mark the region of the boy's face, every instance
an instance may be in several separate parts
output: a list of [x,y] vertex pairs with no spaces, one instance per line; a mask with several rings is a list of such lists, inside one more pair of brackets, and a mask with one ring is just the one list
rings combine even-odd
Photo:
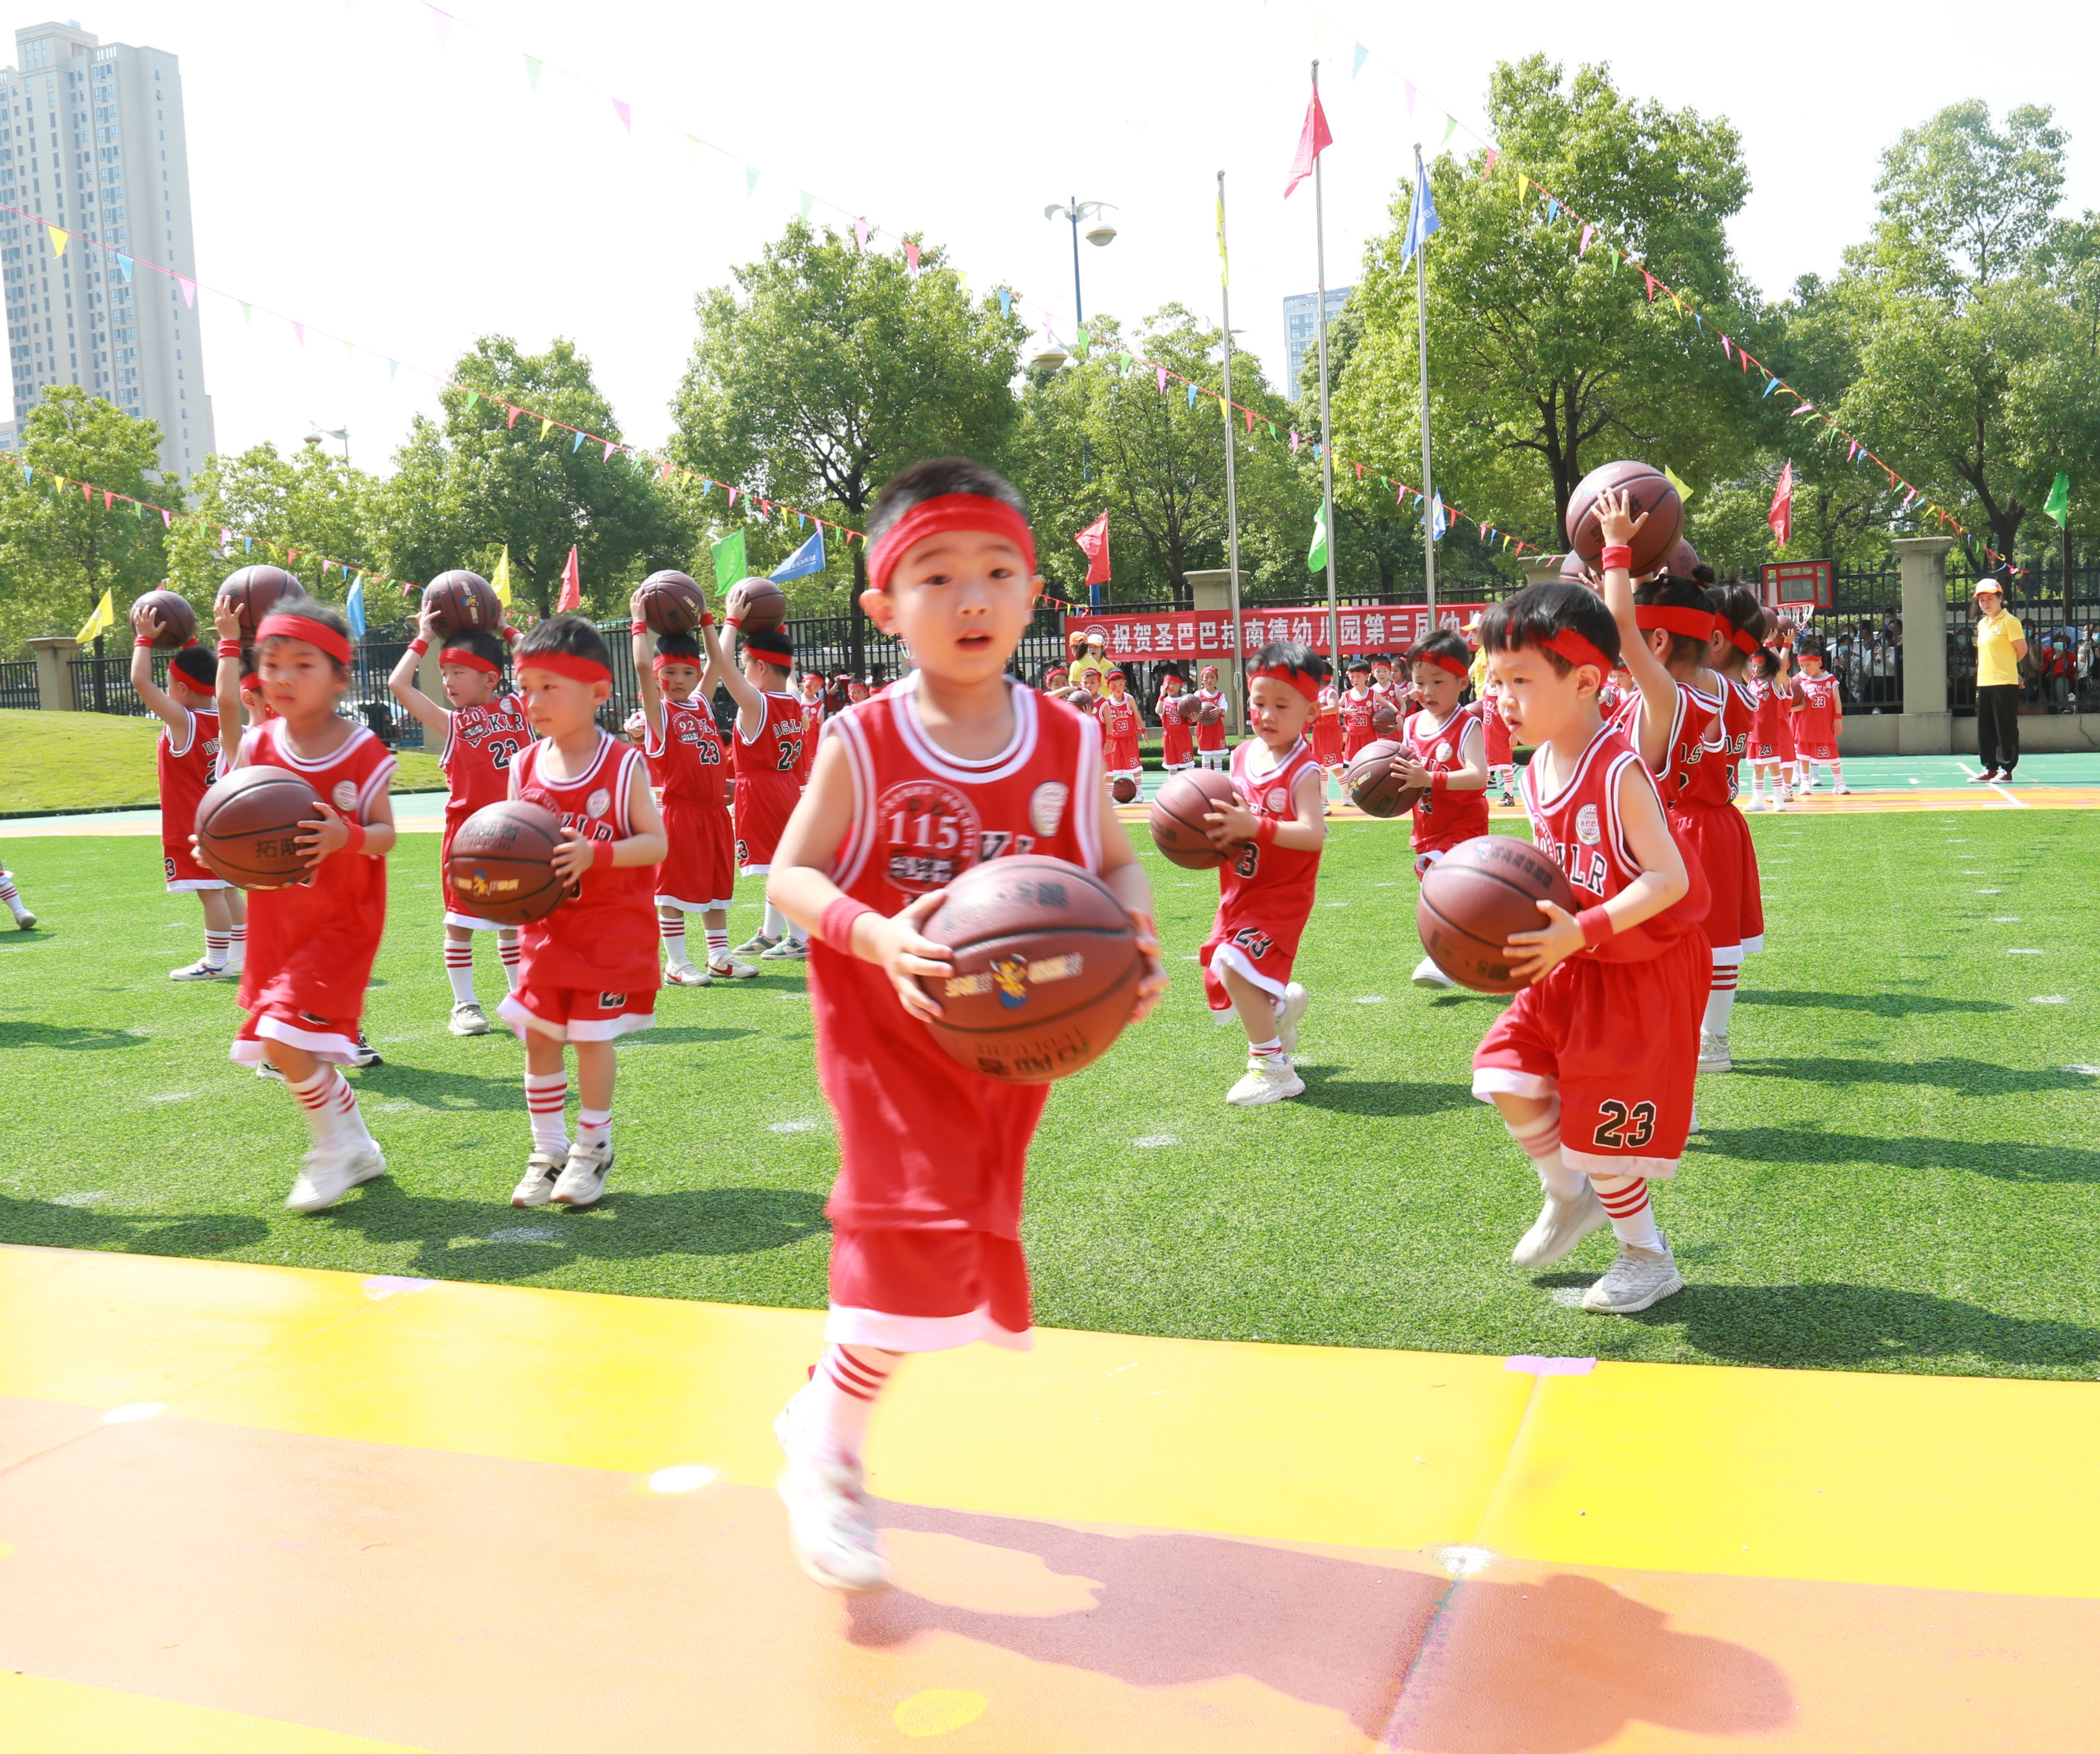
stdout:
[[697,691],[700,684],[702,672],[699,666],[688,662],[662,664],[656,670],[660,689],[666,697],[680,700],[687,700]]
[[1106,684],[1109,693],[1112,698],[1120,700],[1125,697],[1127,687],[1127,679],[1118,675],[1109,678]]
[[1290,683],[1271,677],[1258,676],[1251,680],[1248,698],[1249,726],[1270,749],[1282,750],[1296,740],[1315,714],[1316,704]]
[[1349,683],[1352,691],[1360,695],[1365,693],[1369,691],[1372,680],[1372,673],[1366,671],[1352,671],[1349,674]]
[[281,637],[271,638],[257,652],[262,699],[276,716],[309,720],[333,714],[338,698],[349,687],[349,680],[325,652],[301,639]]
[[1410,665],[1412,685],[1427,708],[1440,719],[1456,708],[1465,685],[1465,678],[1456,675],[1429,661],[1418,661]]
[[1373,666],[1373,675],[1375,682],[1381,686],[1389,686],[1393,678],[1392,668],[1389,664],[1379,663]]
[[779,692],[785,687],[786,670],[746,647],[742,652],[739,666],[747,680],[763,692]]
[[856,681],[847,684],[847,695],[849,701],[857,702],[866,700],[870,691],[865,683]]
[[496,693],[501,679],[471,666],[456,664],[440,664],[440,674],[443,691],[449,705],[457,709],[486,705]]
[[1099,695],[1101,687],[1101,680],[1098,672],[1090,669],[1080,672],[1080,685],[1089,695]]
[[1506,724],[1521,741],[1540,744],[1595,716],[1596,695],[1600,679],[1595,666],[1572,666],[1565,675],[1560,674],[1551,655],[1538,647],[1528,646],[1489,652],[1487,673],[1497,686],[1496,704]]
[[1800,659],[1801,666],[1806,674],[1811,677],[1820,676],[1823,673],[1824,661],[1820,653],[1803,653]]
[[888,590],[864,593],[862,607],[882,631],[902,639],[920,670],[942,681],[961,683],[982,682],[1001,676],[1027,627],[1040,582],[1028,572],[1024,555],[1012,541],[987,531],[940,531],[912,545],[893,570]]
[[532,666],[528,656],[519,661],[517,674],[518,689],[523,697],[528,724],[537,736],[558,739],[577,736],[593,727],[597,708],[610,697],[610,682],[587,682]]
[[1183,691],[1182,680],[1177,676],[1171,675],[1162,679],[1162,690],[1164,694],[1170,696],[1178,696]]

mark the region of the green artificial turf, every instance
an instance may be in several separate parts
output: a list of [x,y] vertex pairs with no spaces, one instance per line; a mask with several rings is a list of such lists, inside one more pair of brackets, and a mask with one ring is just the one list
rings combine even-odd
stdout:
[[[1242,1049],[1206,1014],[1193,961],[1215,884],[1151,860],[1175,984],[1159,1014],[1053,1095],[1034,1154],[1027,1233],[1043,1323],[1131,1332],[1449,1350],[1924,1372],[2093,1377],[2100,1365],[2100,1149],[2093,1143],[2100,1044],[2089,923],[2095,828],[2081,812],[1831,815],[1752,818],[1765,866],[1771,950],[1749,962],[1732,1032],[1736,1071],[1701,1081],[1702,1133],[1657,1201],[1690,1286],[1640,1318],[1595,1318],[1567,1306],[1610,1256],[1608,1233],[1556,1270],[1528,1275],[1506,1258],[1538,1208],[1537,1182],[1489,1111],[1468,1096],[1468,1056],[1499,1001],[1414,990],[1415,890],[1399,828],[1338,825],[1299,967],[1315,998],[1302,1038],[1304,1098],[1251,1112],[1224,1105]],[[518,1046],[507,1036],[450,1038],[436,921],[435,837],[410,836],[394,859],[391,921],[368,1022],[389,1063],[353,1076],[394,1172],[324,1216],[296,1217],[280,1205],[307,1136],[286,1092],[227,1063],[232,992],[165,980],[200,950],[196,904],[159,893],[157,843],[143,838],[24,839],[1,849],[44,926],[0,941],[0,1240],[794,1306],[822,1304],[832,1127],[815,1082],[802,970],[770,964],[755,983],[662,994],[656,1030],[621,1043],[612,1191],[589,1213],[515,1213],[505,1204],[527,1148]],[[744,884],[731,926],[739,939],[757,922],[757,886]],[[501,992],[492,944],[479,965],[484,999]]]

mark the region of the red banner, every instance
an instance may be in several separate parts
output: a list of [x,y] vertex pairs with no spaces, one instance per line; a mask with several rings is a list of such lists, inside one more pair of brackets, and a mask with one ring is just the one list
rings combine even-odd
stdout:
[[[1074,632],[1101,631],[1109,657],[1140,662],[1230,657],[1233,651],[1233,624],[1229,611],[1207,610],[1138,616],[1112,614],[1071,615],[1064,618],[1068,648]],[[1439,604],[1433,617],[1425,607],[1343,607],[1337,612],[1342,655],[1402,654],[1435,625],[1457,630],[1487,607],[1481,603]],[[1242,610],[1244,651],[1249,656],[1272,641],[1299,643],[1328,656],[1328,615],[1323,607],[1282,609],[1249,607]]]

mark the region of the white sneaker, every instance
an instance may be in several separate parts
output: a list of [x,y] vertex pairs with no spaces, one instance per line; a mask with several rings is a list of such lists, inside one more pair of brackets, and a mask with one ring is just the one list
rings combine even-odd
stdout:
[[711,974],[687,961],[679,961],[667,965],[664,970],[664,980],[672,984],[684,987],[706,987],[712,984]]
[[223,965],[215,965],[203,958],[194,963],[170,971],[169,977],[172,982],[201,982],[220,980],[226,977],[227,971]]
[[484,1036],[489,1033],[490,1026],[482,1007],[476,1001],[458,1002],[452,1005],[448,1027],[452,1036],[463,1037]]
[[510,1199],[513,1208],[537,1208],[549,1204],[567,1162],[567,1152],[557,1155],[536,1146],[528,1158],[525,1172]]
[[1286,1058],[1280,1055],[1272,1058],[1250,1056],[1247,1071],[1227,1094],[1226,1101],[1233,1106],[1254,1107],[1290,1098],[1303,1093],[1306,1085]]
[[788,1513],[791,1549],[804,1571],[818,1584],[844,1593],[865,1593],[888,1587],[890,1570],[867,1508],[862,1469],[857,1462],[805,1454],[795,1441],[790,1411],[783,1409],[774,1428],[787,1460],[775,1487]]
[[384,1060],[360,1030],[351,1064],[361,1069],[384,1063]]
[[736,947],[733,954],[739,957],[753,957],[760,956],[779,943],[780,939],[767,936],[761,930],[742,944]]
[[1794,801],[1795,793],[1793,786],[1789,784],[1782,788],[1780,796],[1781,804],[1790,803]]
[[566,1164],[550,1194],[553,1201],[576,1208],[593,1205],[602,1195],[606,1178],[613,1164],[614,1153],[609,1142],[593,1149],[579,1141],[571,1145]]
[[1659,1253],[1624,1245],[1607,1273],[1590,1287],[1582,1299],[1582,1307],[1594,1313],[1636,1314],[1644,1310],[1684,1288],[1665,1235]]
[[1535,1270],[1564,1259],[1586,1237],[1609,1223],[1609,1217],[1592,1187],[1586,1184],[1577,1195],[1565,1200],[1548,1192],[1541,1215],[1517,1244],[1511,1257],[1514,1265]]
[[386,1173],[386,1163],[377,1144],[367,1139],[315,1148],[307,1154],[302,1172],[295,1182],[285,1204],[293,1211],[306,1213],[319,1211],[335,1203],[353,1188]]
[[712,979],[742,980],[756,978],[760,972],[751,964],[739,961],[732,956],[726,956],[718,960],[711,958],[707,965],[707,972]]
[[37,924],[37,915],[26,908],[20,908],[14,912],[15,922],[19,931],[28,931],[33,930]]
[[1455,989],[1457,983],[1430,958],[1425,957],[1417,965],[1410,977],[1413,985],[1426,989],[1439,991]]
[[1847,796],[1851,795],[1851,788],[1841,783],[1836,785],[1833,789],[1833,796]]
[[775,942],[759,953],[760,960],[770,960],[806,961],[808,953],[806,941],[788,935]]
[[1277,1014],[1277,1027],[1282,1052],[1286,1056],[1295,1052],[1298,1044],[1299,1023],[1309,1005],[1309,994],[1301,984],[1293,981],[1286,985],[1283,1007]]
[[1727,1037],[1724,1035],[1713,1034],[1702,1030],[1700,1036],[1696,1072],[1700,1075],[1731,1071],[1732,1064]]

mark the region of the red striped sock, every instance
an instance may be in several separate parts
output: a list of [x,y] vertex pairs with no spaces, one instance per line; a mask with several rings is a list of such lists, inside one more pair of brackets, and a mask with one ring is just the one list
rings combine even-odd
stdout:
[[369,1138],[354,1089],[332,1066],[328,1070],[335,1074],[331,1107],[334,1123],[339,1137]]
[[499,955],[509,990],[514,993],[518,988],[522,954],[522,943],[515,933],[499,934],[498,943]]
[[689,961],[686,943],[686,926],[684,914],[679,913],[667,918],[660,915],[660,931],[668,964],[673,965],[685,964]]
[[563,1118],[569,1082],[566,1071],[544,1075],[526,1074],[524,1082],[531,1129],[536,1148],[556,1156],[565,1156],[569,1146]]
[[1736,994],[1740,970],[1739,964],[1724,964],[1716,961],[1712,966],[1709,995],[1701,1027],[1705,1033],[1725,1038],[1727,1033],[1729,1021]]
[[444,942],[443,959],[445,970],[455,1005],[470,1003],[475,1000],[473,970],[473,948],[471,940],[457,941],[448,936]]
[[205,961],[209,966],[223,969],[227,961],[230,934],[206,930],[206,950]]
[[857,1461],[876,1399],[901,1360],[901,1354],[867,1346],[833,1344],[827,1348],[806,1386],[796,1398],[790,1424],[823,1451]]
[[335,1134],[336,1126],[333,1109],[333,1085],[338,1076],[333,1066],[324,1064],[305,1082],[286,1082],[306,1116],[315,1145],[328,1143]]
[[1646,1178],[1591,1176],[1592,1185],[1612,1221],[1614,1235],[1621,1244],[1655,1251],[1661,1248],[1661,1244]]

